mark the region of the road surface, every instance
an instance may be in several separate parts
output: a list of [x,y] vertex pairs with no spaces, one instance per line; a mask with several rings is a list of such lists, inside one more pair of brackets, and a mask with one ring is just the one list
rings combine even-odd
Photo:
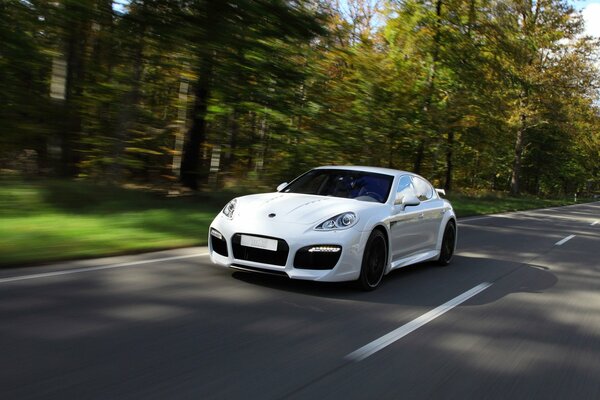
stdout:
[[44,267],[0,270],[0,399],[384,399],[417,398],[446,399],[600,399],[600,202],[566,207],[467,219],[459,222],[459,248],[452,265],[444,268],[427,263],[390,273],[376,292],[360,292],[346,284],[321,284],[236,272],[212,265],[202,248],[66,263]]

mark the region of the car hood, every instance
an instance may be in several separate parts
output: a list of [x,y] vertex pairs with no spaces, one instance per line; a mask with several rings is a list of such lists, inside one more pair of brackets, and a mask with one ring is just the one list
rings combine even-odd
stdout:
[[[313,224],[342,213],[352,211],[356,213],[368,207],[380,206],[383,204],[365,202],[352,199],[292,193],[282,193],[276,192],[239,197],[235,216],[245,220],[252,219],[277,221],[282,223]],[[276,214],[270,218],[269,214]]]

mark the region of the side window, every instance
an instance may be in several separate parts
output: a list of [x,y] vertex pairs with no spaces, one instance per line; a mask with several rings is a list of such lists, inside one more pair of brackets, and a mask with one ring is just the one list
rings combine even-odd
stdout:
[[409,193],[415,194],[415,190],[414,189],[413,184],[409,175],[403,175],[405,176],[401,176],[399,182],[397,190],[397,196],[399,195],[404,196]]
[[418,177],[413,177],[413,183],[415,188],[415,192],[420,201],[425,201],[431,199],[433,196],[433,189],[429,183],[422,179]]

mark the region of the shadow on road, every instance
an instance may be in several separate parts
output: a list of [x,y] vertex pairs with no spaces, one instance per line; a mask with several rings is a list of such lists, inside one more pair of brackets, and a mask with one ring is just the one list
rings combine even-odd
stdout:
[[295,280],[256,273],[249,273],[237,271],[232,273],[233,278],[246,284],[275,290],[325,298],[341,299],[374,303],[417,305],[427,307],[440,305],[440,298],[450,299],[483,282],[494,283],[517,271],[527,277],[515,290],[506,292],[494,291],[496,298],[485,297],[487,302],[492,302],[513,292],[521,292],[536,293],[543,292],[557,283],[557,277],[545,267],[502,260],[461,256],[457,256],[449,267],[440,267],[433,263],[418,264],[393,271],[385,277],[380,287],[372,292],[363,292],[352,282],[331,283]]

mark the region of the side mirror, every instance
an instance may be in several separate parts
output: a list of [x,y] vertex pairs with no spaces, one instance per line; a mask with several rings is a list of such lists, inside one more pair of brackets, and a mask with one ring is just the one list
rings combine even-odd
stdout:
[[406,194],[398,193],[395,200],[394,204],[397,205],[401,205],[404,207],[403,208],[407,206],[416,206],[420,204],[420,201],[416,195],[412,194]]
[[277,186],[276,191],[278,192],[285,188],[288,184],[289,183],[285,182]]

